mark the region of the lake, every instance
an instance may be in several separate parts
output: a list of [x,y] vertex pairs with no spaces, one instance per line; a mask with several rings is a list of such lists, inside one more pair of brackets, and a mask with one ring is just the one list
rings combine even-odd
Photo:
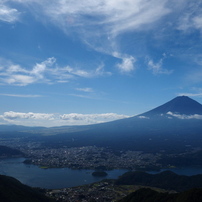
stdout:
[[94,172],[94,170],[74,170],[67,168],[60,168],[42,169],[37,166],[24,164],[23,161],[26,159],[22,158],[10,158],[8,159],[0,159],[0,174],[14,177],[24,184],[34,187],[37,187],[51,189],[56,189],[68,187],[72,187],[81,185],[88,184],[95,182],[100,181],[103,179],[115,179],[119,176],[126,172],[128,171],[126,170],[113,170],[107,171],[108,175],[105,177],[98,177],[92,176],[92,172]]
[[[119,169],[107,171],[108,175],[105,177],[97,177],[91,175],[94,170],[74,170],[67,168],[60,168],[42,169],[37,166],[33,165],[28,165],[23,163],[24,158],[10,158],[8,159],[0,159],[0,174],[14,177],[24,184],[34,187],[38,187],[50,189],[56,189],[68,187],[72,187],[81,185],[88,184],[99,181],[103,179],[116,179],[128,170],[123,170]],[[190,175],[202,174],[202,167],[184,167],[182,168],[176,168],[168,169],[178,174],[183,175],[192,176]],[[154,174],[159,172],[148,172]],[[160,170],[163,171],[165,170]]]

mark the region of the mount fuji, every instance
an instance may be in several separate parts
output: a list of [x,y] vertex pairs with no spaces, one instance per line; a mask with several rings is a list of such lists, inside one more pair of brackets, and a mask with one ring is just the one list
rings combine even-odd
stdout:
[[154,109],[142,114],[144,116],[152,117],[153,116],[164,115],[169,114],[188,115],[194,115],[199,114],[197,115],[202,115],[202,105],[196,101],[186,96],[178,96],[170,101]]
[[[29,137],[36,137],[45,144],[51,146],[64,147],[71,147],[90,146],[94,145],[100,147],[107,147],[116,150],[136,150],[148,152],[157,152],[161,150],[165,150],[169,152],[177,151],[182,152],[186,151],[188,147],[191,148],[202,148],[202,105],[194,100],[186,96],[179,96],[164,104],[147,112],[132,117],[110,122],[85,126],[68,126],[48,128],[31,128],[25,127],[24,130]],[[24,135],[23,131],[23,127],[20,127],[20,135]],[[7,130],[14,131],[14,129],[10,129],[6,128]],[[15,131],[19,128],[15,126]]]
[[[54,144],[58,142],[61,146],[65,145],[71,147],[95,145],[98,146],[111,148],[117,150],[139,150],[147,152],[157,152],[160,150],[166,150],[170,152],[178,150],[184,152],[189,144],[189,148],[201,147],[202,143],[202,105],[194,100],[186,96],[180,96],[156,108],[142,114],[132,117],[110,122],[86,126],[79,126],[72,132],[66,127],[57,128],[57,135],[46,137],[46,142]],[[49,128],[50,132],[56,130],[53,128]]]

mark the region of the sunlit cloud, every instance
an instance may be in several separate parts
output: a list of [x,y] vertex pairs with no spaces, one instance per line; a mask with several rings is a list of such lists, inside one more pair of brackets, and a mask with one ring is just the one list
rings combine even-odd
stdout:
[[18,75],[20,74],[16,75],[15,74],[13,75],[9,75],[7,78],[3,79],[4,82],[8,84],[18,85],[19,86],[25,86],[33,83],[37,80],[34,77],[26,75]]
[[202,93],[179,93],[178,96],[182,96],[195,97],[202,97]]
[[182,114],[178,114],[171,112],[167,112],[167,115],[170,115],[177,118],[182,119],[202,119],[202,115],[198,114],[188,115]]
[[146,60],[148,66],[148,70],[153,71],[151,72],[155,75],[160,74],[166,74],[168,75],[173,73],[173,70],[168,70],[164,68],[163,67],[163,62],[166,56],[165,56],[158,61],[159,62],[154,62],[152,59],[148,58],[147,57],[147,62]]
[[44,97],[40,95],[23,94],[0,94],[0,96],[6,96],[11,97],[15,97],[28,98],[33,98]]
[[138,118],[143,119],[151,119],[149,117],[143,116],[138,116]]
[[91,88],[76,88],[77,91],[88,92],[93,92],[93,89]]
[[16,64],[12,64],[9,60],[9,62],[1,61],[0,72],[0,83],[3,84],[15,85],[20,86],[24,86],[36,83],[45,83],[49,84],[58,83],[62,83],[69,82],[71,79],[80,77],[85,78],[92,78],[102,76],[110,76],[111,74],[112,73],[108,72],[105,71],[103,66],[99,66],[92,70],[87,71],[82,69],[70,67],[71,66],[60,67],[56,62],[56,58],[52,57],[51,57],[40,63],[37,63],[29,70],[26,68]]
[[[62,30],[69,36],[73,35],[77,37],[86,44],[95,50],[109,55],[114,57],[114,52],[116,52],[120,55],[115,56],[118,60],[122,60],[121,62],[117,62],[113,65],[119,69],[121,73],[129,73],[136,69],[135,67],[136,57],[125,53],[121,49],[120,44],[116,37],[132,31],[139,31],[151,29],[154,26],[167,15],[172,14],[174,7],[169,5],[174,5],[167,0],[124,0],[126,1],[118,0],[99,0],[95,1],[91,0],[82,1],[78,0],[72,1],[56,0],[58,1],[50,0],[28,0],[24,1],[20,0],[12,0],[15,2],[28,6],[35,16],[38,15],[37,19],[44,23],[48,22],[58,27]],[[88,72],[80,70],[73,70],[69,69],[70,72],[78,76],[87,77],[92,76]],[[180,3],[175,1],[175,8]],[[37,9],[32,9],[36,7],[37,5]]]
[[127,118],[130,116],[123,115],[119,115],[115,113],[96,114],[82,114],[73,113],[69,114],[64,114],[59,117],[63,120],[71,121],[69,122],[71,123],[75,122],[73,121],[83,122],[87,124],[91,124],[98,123],[106,122],[119,119]]
[[115,57],[122,60],[122,62],[117,64],[116,66],[117,66],[119,70],[123,73],[130,73],[131,71],[135,70],[134,64],[136,61],[136,59],[132,56],[128,55],[124,55],[117,52],[114,52],[113,55]]
[[187,11],[183,13],[179,20],[178,29],[186,32],[187,31],[192,32],[190,31],[197,30],[201,30],[202,32],[202,17],[201,12],[202,14],[202,9],[201,7],[202,3],[199,1],[198,1],[194,3],[190,2],[187,5]]
[[12,119],[10,120],[17,119],[43,119],[50,120],[54,119],[54,114],[37,113],[31,113],[33,112],[26,113],[16,112],[11,111],[7,112],[4,112],[3,117],[5,119]]
[[9,23],[13,23],[19,20],[20,14],[20,13],[17,9],[13,8],[11,8],[3,4],[3,2],[0,2],[0,21],[3,21]]
[[[8,2],[13,2],[32,8],[28,11],[32,12],[36,19],[46,24],[49,23],[53,24],[61,29],[69,36],[73,35],[95,50],[112,56],[122,60],[121,62],[115,62],[114,66],[115,66],[119,69],[121,73],[129,73],[136,69],[135,64],[137,57],[126,53],[121,48],[120,41],[116,38],[124,33],[145,31],[154,29],[161,34],[161,30],[165,29],[164,23],[160,23],[168,16],[176,16],[175,22],[169,22],[173,29],[183,31],[198,30],[202,31],[202,11],[201,7],[202,3],[200,1],[194,2],[166,0],[99,0],[95,1],[91,0],[82,1],[78,0],[73,1],[57,0],[25,0],[11,0],[9,1],[4,1],[3,8],[5,7],[7,11],[12,10],[12,8],[8,6]],[[160,60],[155,62],[152,58],[148,62],[149,69],[155,74],[171,74],[173,70],[167,70],[162,67],[164,61]],[[92,77],[93,72],[89,72],[79,69],[72,70],[71,67],[67,67],[69,73],[78,76],[87,78]],[[61,79],[57,82],[67,82],[66,79]],[[116,51],[119,55],[117,56],[113,56]],[[180,9],[181,15],[178,15]],[[161,26],[158,31],[158,25]],[[14,10],[18,13],[17,9]]]
[[77,97],[81,98],[92,99],[98,99],[96,98],[91,96],[80,94],[69,94],[69,96]]
[[86,125],[100,123],[111,121],[119,119],[127,118],[130,116],[124,115],[120,115],[115,113],[95,114],[80,114],[76,113],[64,114],[60,115],[60,114],[37,113],[29,112],[27,113],[10,111],[9,112],[5,112],[1,115],[0,116],[1,121],[0,122],[4,121],[4,123],[11,124],[22,124],[26,126],[48,126],[46,127],[52,126],[73,125]]
[[52,23],[56,24],[66,31],[68,32],[69,27],[72,27],[82,29],[86,31],[92,31],[93,26],[99,26],[104,31],[103,34],[117,35],[123,32],[141,28],[143,26],[156,22],[171,11],[167,6],[168,0],[149,0],[151,1],[129,0],[124,1],[120,0],[99,0],[95,1],[89,0],[82,2],[78,0],[72,1],[63,1],[65,0],[51,1],[29,0],[24,2],[19,0],[18,2],[29,5],[36,3],[40,6],[42,11],[44,15],[48,16]]

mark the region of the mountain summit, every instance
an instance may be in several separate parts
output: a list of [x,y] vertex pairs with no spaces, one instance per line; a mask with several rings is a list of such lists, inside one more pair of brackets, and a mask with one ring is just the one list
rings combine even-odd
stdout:
[[[26,130],[25,134],[21,129],[19,133],[22,137],[26,134],[27,139],[31,137],[37,138],[40,137],[40,141],[42,141],[44,145],[48,145],[48,147],[74,147],[93,146],[110,148],[116,151],[129,150],[133,151],[156,152],[163,151],[174,152],[172,151],[184,152],[192,148],[201,148],[202,138],[202,105],[196,101],[186,96],[179,96],[164,104],[145,113],[135,116],[110,122],[96,124],[85,126],[69,126],[57,127],[35,130]],[[13,137],[17,136],[11,129],[9,134],[15,135]]]
[[186,96],[178,96],[170,101],[154,109],[142,114],[142,115],[150,117],[151,116],[159,115],[164,114],[164,115],[170,112],[177,114],[186,115],[192,115],[197,114],[202,115],[202,105],[196,101]]

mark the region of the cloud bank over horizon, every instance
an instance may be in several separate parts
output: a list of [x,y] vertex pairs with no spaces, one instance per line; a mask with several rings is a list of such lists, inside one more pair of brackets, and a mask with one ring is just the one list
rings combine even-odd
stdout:
[[1,115],[0,116],[0,124],[12,124],[28,126],[44,126],[48,127],[59,126],[69,125],[67,126],[78,125],[87,125],[101,123],[107,122],[120,119],[126,118],[130,117],[126,115],[121,115],[113,113],[97,114],[77,114],[79,113],[61,114],[63,115],[57,114],[38,113],[28,112],[28,113],[9,111],[9,112],[5,112]]

